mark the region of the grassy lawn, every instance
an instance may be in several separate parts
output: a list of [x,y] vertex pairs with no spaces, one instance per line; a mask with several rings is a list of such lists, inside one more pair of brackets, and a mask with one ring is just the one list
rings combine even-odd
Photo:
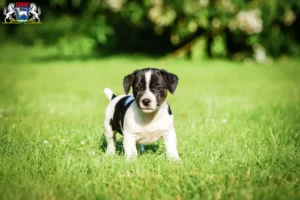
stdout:
[[[263,65],[251,63],[239,63],[224,61],[189,61],[167,59],[161,60],[137,57],[114,57],[103,59],[79,61],[49,61],[32,58],[21,50],[17,59],[2,49],[0,69],[0,199],[144,199],[300,199],[300,61],[281,60],[269,65]],[[104,111],[108,102],[102,91],[104,87],[109,87],[117,94],[122,94],[122,78],[137,68],[144,68],[149,66],[166,69],[178,75],[180,79],[179,85],[174,95],[169,95],[168,99],[174,114],[178,140],[178,148],[183,163],[171,163],[167,161],[162,140],[154,145],[146,146],[146,153],[140,156],[136,162],[126,163],[121,146],[122,137],[119,137],[118,155],[114,157],[105,157],[102,143]]]

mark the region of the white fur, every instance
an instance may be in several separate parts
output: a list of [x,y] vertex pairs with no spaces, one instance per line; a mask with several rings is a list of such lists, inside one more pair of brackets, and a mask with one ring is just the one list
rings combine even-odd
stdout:
[[[140,99],[140,100],[139,104],[142,109],[142,111],[146,113],[150,113],[154,111],[156,108],[157,103],[156,98],[156,96],[151,92],[150,87],[150,85],[151,77],[152,73],[150,69],[149,71],[145,73],[146,89],[145,93],[144,93]],[[150,99],[151,102],[150,102],[149,106],[145,107],[141,101],[145,99]],[[148,109],[143,109],[143,108],[147,108]]]
[[111,99],[113,95],[113,93],[111,89],[107,88],[105,88],[103,92],[104,92],[108,99],[111,100]]

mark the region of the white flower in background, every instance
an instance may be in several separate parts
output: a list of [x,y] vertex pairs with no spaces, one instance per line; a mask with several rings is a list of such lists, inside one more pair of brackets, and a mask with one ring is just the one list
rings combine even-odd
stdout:
[[207,7],[209,4],[209,0],[199,0],[199,5],[202,7]]
[[170,24],[175,20],[176,16],[176,12],[173,8],[169,7],[164,8],[162,5],[156,5],[151,8],[148,13],[148,17],[151,21],[157,25],[161,26],[165,26]]
[[158,24],[158,19],[162,14],[162,6],[160,5],[158,5],[153,7],[149,10],[148,15],[149,19],[156,24]]
[[83,140],[82,142],[81,140],[81,145],[85,145],[86,142]]
[[223,124],[226,124],[227,123],[227,119],[225,118],[221,120],[222,125]]
[[267,58],[266,53],[264,49],[261,45],[257,44],[255,44],[254,46],[253,44],[254,58],[257,61],[255,62],[261,63],[265,62]]
[[261,18],[261,13],[259,9],[253,9],[255,10],[244,11],[240,11],[235,18],[237,27],[244,32],[249,35],[257,33],[260,33],[263,29],[263,22]]
[[296,20],[296,16],[293,11],[289,10],[290,11],[286,11],[284,15],[284,24],[287,26],[291,26],[294,22]]
[[126,0],[106,0],[106,4],[114,11],[117,12],[121,10],[123,6],[126,2]]
[[44,140],[43,143],[44,145],[48,145],[50,143],[46,140]]
[[95,151],[93,150],[92,150],[88,152],[89,155],[94,156],[95,155]]

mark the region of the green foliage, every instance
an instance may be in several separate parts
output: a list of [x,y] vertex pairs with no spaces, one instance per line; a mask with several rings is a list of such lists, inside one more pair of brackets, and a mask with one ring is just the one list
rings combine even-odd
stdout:
[[[138,51],[142,48],[146,52],[152,49],[145,41],[150,39],[159,52],[162,40],[167,41],[163,53],[167,53],[186,44],[202,35],[206,36],[208,40],[218,40],[221,35],[224,42],[221,55],[226,56],[241,52],[255,53],[254,46],[260,45],[269,56],[278,57],[283,54],[292,55],[299,55],[299,24],[300,4],[298,0],[291,0],[286,2],[279,0],[270,1],[260,0],[249,1],[245,0],[187,0],[183,1],[155,0],[144,0],[140,1],[130,0],[106,0],[92,1],[74,0],[70,1],[64,0],[48,0],[44,5],[49,7],[54,13],[42,12],[44,24],[38,27],[22,26],[17,27],[15,37],[20,39],[24,44],[35,44],[36,40],[40,41],[46,45],[61,45],[62,38],[75,34],[74,38],[81,36],[94,42],[86,48],[91,48],[87,53],[97,49],[118,51],[125,45],[127,50]],[[138,41],[138,45],[118,40],[124,37],[130,37],[131,41]],[[151,37],[143,35],[145,31],[154,33]],[[219,56],[220,52],[213,51],[207,54]],[[87,43],[81,39],[77,42]],[[208,46],[213,45],[209,41]],[[75,48],[71,45],[69,49]]]
[[94,40],[90,38],[79,35],[80,36],[67,36],[63,38],[61,38],[58,44],[58,52],[61,53],[61,56],[64,57],[70,58],[87,57],[93,54],[93,48],[94,50],[96,44]]

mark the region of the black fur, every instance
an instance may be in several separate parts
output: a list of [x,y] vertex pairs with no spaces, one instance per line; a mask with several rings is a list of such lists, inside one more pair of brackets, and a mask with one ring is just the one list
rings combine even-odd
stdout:
[[127,110],[134,100],[134,99],[131,100],[125,105],[126,100],[129,98],[130,98],[130,96],[126,96],[122,98],[118,101],[118,102],[115,107],[114,116],[113,114],[113,119],[111,119],[110,124],[111,125],[113,130],[119,132],[121,134],[123,134],[122,129],[123,131],[124,121],[124,117]]
[[116,96],[114,93],[111,98],[112,101]]
[[128,75],[124,77],[123,81],[123,85],[124,91],[126,95],[129,93],[131,87],[136,75],[139,70],[135,70],[133,73]]
[[178,78],[175,74],[170,73],[165,70],[161,70],[162,75],[163,75],[166,80],[167,84],[167,87],[170,93],[173,94],[175,92],[178,82],[179,79]]
[[168,104],[168,111],[169,115],[172,115],[172,112],[170,106]]

